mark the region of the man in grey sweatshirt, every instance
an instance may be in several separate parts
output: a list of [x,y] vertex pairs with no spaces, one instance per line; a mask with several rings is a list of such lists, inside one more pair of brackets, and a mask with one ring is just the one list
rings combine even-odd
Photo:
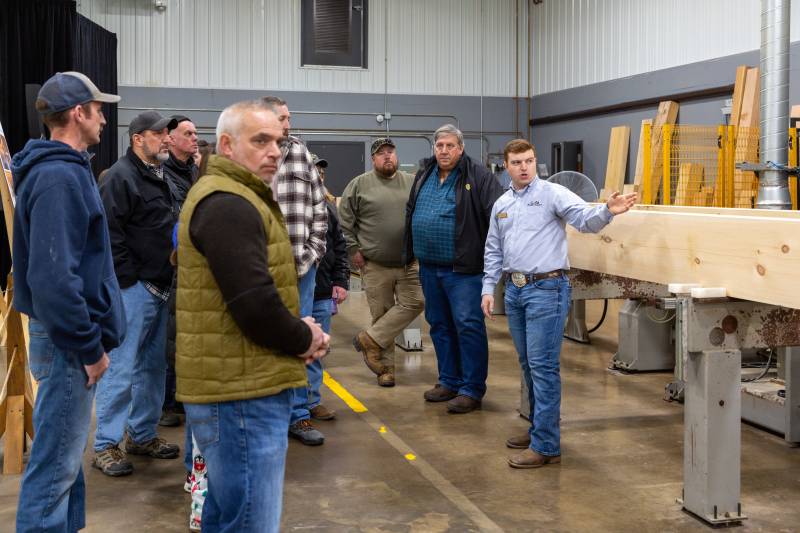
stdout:
[[339,210],[341,228],[345,237],[352,264],[360,269],[365,288],[373,325],[359,332],[353,340],[355,348],[363,354],[366,366],[377,375],[378,384],[387,387],[394,386],[394,339],[423,311],[424,301],[416,261],[404,266],[402,258],[405,209],[414,177],[399,170],[395,143],[390,138],[380,138],[371,145],[373,170],[354,178],[348,185],[342,195]]

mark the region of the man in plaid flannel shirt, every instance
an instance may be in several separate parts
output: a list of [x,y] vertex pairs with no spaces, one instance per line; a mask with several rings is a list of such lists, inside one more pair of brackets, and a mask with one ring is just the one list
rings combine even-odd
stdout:
[[[289,135],[290,115],[286,102],[274,95],[261,98],[274,108],[284,128],[285,141],[282,145],[282,158],[273,181],[276,199],[284,216],[295,259],[298,276],[298,287],[300,294],[300,317],[312,316],[316,272],[318,264],[326,251],[327,213],[323,185],[308,149],[300,139]],[[295,389],[289,435],[306,445],[321,445],[324,441],[324,435],[314,427],[310,420],[310,412],[308,406],[309,397],[307,388]],[[318,392],[322,382],[322,365],[318,360],[306,366],[310,388]]]

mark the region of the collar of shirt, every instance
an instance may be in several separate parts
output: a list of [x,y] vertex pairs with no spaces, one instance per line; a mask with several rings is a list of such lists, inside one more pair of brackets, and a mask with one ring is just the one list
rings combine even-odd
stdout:
[[514,186],[512,181],[510,188],[514,196],[524,196],[530,191],[534,190],[538,184],[539,180],[538,176],[535,176],[533,180],[524,187],[518,190]]

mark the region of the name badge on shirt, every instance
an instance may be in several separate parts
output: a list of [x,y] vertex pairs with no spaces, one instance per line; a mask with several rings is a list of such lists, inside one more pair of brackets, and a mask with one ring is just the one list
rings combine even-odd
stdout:
[[501,219],[509,218],[508,217],[508,213],[506,212],[501,212],[496,215],[496,218]]

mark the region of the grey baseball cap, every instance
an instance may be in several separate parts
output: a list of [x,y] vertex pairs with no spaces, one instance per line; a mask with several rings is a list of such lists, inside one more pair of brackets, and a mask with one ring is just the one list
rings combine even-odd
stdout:
[[178,125],[178,120],[172,117],[164,117],[155,111],[146,111],[133,118],[129,125],[128,131],[129,135],[138,134],[147,131],[160,131],[164,129],[173,130]]
[[46,103],[46,108],[39,110],[40,114],[47,115],[70,109],[76,106],[94,101],[106,103],[116,103],[122,100],[120,96],[101,92],[87,76],[79,72],[70,71],[56,73],[43,84],[37,96]]

